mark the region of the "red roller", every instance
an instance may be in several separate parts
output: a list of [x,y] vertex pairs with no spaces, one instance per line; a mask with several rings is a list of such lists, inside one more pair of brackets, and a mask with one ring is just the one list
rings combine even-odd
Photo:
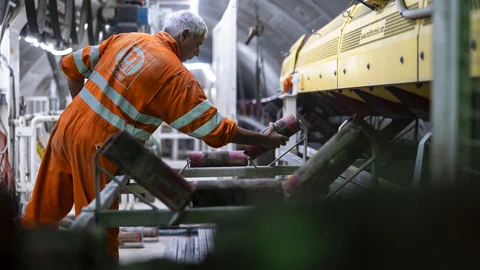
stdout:
[[[290,137],[300,131],[301,129],[299,121],[296,117],[292,115],[288,115],[279,120],[274,123],[274,130],[278,133],[287,137]],[[261,155],[269,150],[269,149],[259,145],[245,145],[245,154],[252,160],[257,158]],[[269,129],[267,128],[260,132],[264,133]]]
[[190,162],[190,167],[223,167],[244,166],[248,166],[248,160],[246,156],[243,151],[218,151],[216,152],[191,152],[189,156]]

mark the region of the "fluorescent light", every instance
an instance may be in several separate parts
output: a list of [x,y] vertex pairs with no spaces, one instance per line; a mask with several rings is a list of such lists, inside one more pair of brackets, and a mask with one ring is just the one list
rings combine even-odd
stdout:
[[27,36],[26,38],[25,36],[25,41],[29,43],[33,43],[35,41],[36,42],[37,41],[36,38],[31,37]]
[[61,56],[69,54],[73,51],[72,48],[68,48],[64,50],[59,50],[51,49],[50,52],[51,53],[54,55],[59,56]]
[[87,30],[88,28],[88,23],[87,23],[84,25],[84,29]]
[[207,78],[209,80],[213,82],[217,81],[216,80],[216,76],[213,72],[211,68],[211,65],[207,63],[187,63],[189,64],[184,64],[185,67],[190,70],[202,70]]
[[68,54],[72,52],[72,48],[68,48],[64,50],[56,50],[53,45],[54,44],[49,43],[49,44],[42,43],[44,42],[39,43],[37,39],[33,37],[28,36],[24,38],[26,42],[31,44],[36,47],[39,47],[44,50],[53,54],[53,55],[62,56]]
[[190,0],[190,8],[194,13],[198,13],[198,11],[199,1],[197,0]]
[[45,50],[48,50],[48,48],[46,44],[42,42],[41,44],[40,42],[40,47]]

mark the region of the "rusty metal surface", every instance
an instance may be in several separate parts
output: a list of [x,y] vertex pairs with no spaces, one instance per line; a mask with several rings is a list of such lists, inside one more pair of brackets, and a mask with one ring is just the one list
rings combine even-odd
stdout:
[[[287,137],[291,137],[302,129],[297,118],[292,115],[288,115],[279,120],[274,123],[274,131],[278,133]],[[270,149],[268,149],[259,145],[245,145],[245,154],[252,160],[254,160]],[[267,129],[260,131],[263,133],[267,131]]]
[[371,144],[369,139],[362,129],[368,130],[368,132],[374,132],[371,126],[359,117],[354,116],[351,121],[347,124],[321,148],[318,151],[305,165],[301,167],[283,183],[283,188],[287,196],[292,197],[296,197],[306,195],[318,195],[326,193],[329,187],[341,173],[345,171],[354,161],[370,148]]
[[415,119],[416,117],[410,110],[403,105],[391,102],[368,93],[359,89],[354,89],[354,92],[364,100],[367,104],[369,106],[376,112],[380,115],[388,118],[397,119]]
[[189,155],[190,167],[223,167],[244,166],[248,166],[248,160],[246,156],[243,151],[219,151],[215,152],[191,152]]
[[112,135],[106,144],[102,154],[135,180],[136,181],[173,211],[178,211],[183,209],[189,202],[194,189],[188,182],[153,153],[147,149],[138,141],[126,132],[120,132],[120,133]]
[[418,95],[409,92],[397,87],[392,86],[390,87],[385,87],[385,89],[389,91],[407,107],[411,111],[419,118],[427,122],[431,121],[430,120],[430,101],[427,99]]

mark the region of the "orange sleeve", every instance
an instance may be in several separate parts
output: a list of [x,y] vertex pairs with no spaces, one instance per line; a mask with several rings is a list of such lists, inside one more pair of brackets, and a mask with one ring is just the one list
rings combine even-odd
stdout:
[[234,121],[223,116],[207,99],[203,90],[196,80],[192,80],[184,89],[179,91],[175,96],[167,109],[163,120],[172,127],[188,135],[202,140],[208,145],[215,148],[221,147],[231,142],[237,131],[237,125]]
[[62,70],[67,77],[72,80],[80,80],[89,77],[96,65],[99,61],[109,42],[113,39],[117,38],[120,35],[115,35],[103,41],[100,45],[90,46],[90,45],[76,51],[64,57],[61,61],[60,66]]

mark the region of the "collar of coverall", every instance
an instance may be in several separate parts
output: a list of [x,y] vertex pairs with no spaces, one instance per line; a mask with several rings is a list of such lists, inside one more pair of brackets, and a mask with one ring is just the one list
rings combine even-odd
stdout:
[[180,59],[180,50],[178,45],[174,38],[169,34],[165,32],[161,31],[155,34],[156,40],[161,43],[168,47],[170,47],[172,51],[176,54],[179,59]]

